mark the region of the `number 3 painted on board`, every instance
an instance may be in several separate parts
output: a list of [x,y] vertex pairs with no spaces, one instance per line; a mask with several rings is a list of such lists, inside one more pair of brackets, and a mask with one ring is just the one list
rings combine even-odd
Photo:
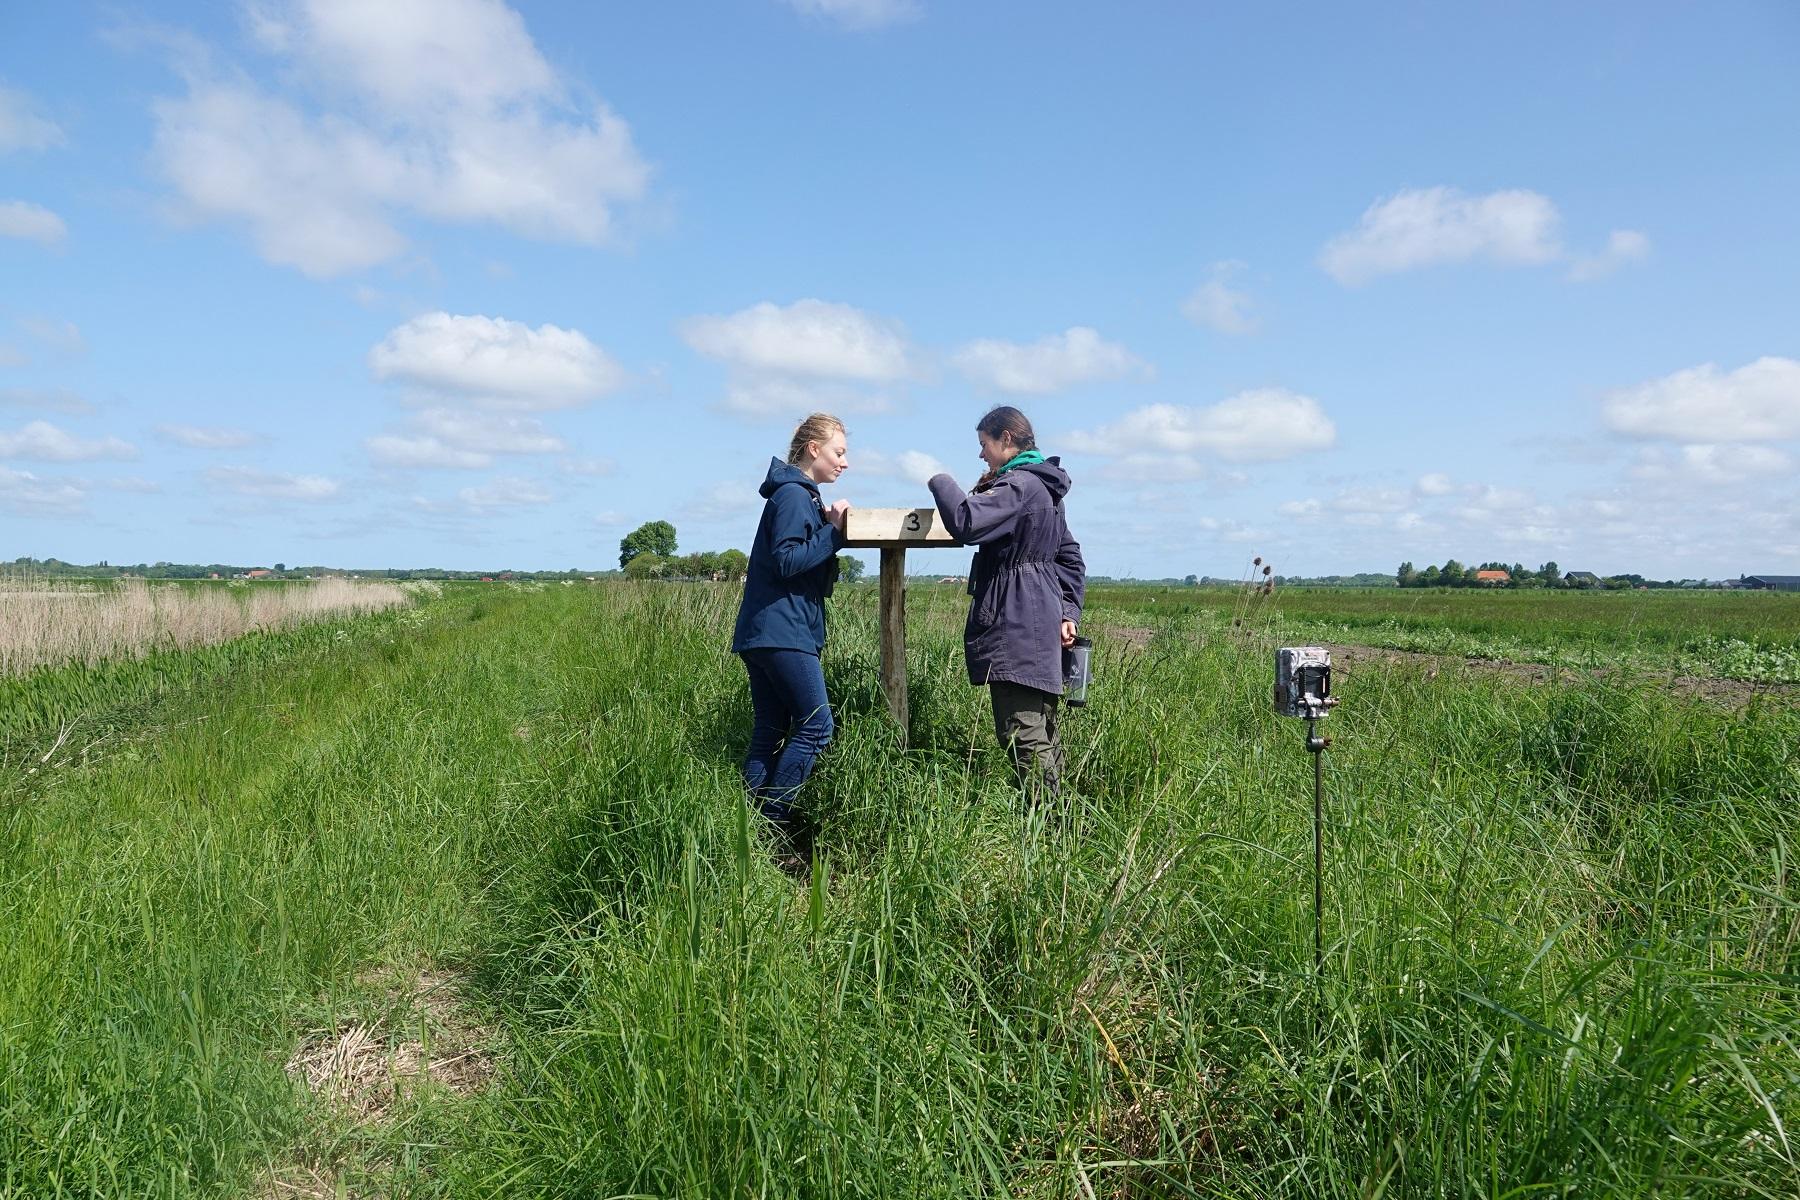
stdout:
[[904,529],[909,532],[919,532],[921,529],[919,514],[915,511],[909,513],[906,518],[904,525]]

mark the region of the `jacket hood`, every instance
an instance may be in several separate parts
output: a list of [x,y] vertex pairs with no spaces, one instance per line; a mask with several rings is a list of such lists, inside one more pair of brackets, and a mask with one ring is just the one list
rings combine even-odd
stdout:
[[765,480],[759,487],[759,494],[766,499],[772,496],[778,487],[788,483],[799,483],[818,496],[818,486],[813,480],[796,466],[772,456]]
[[1069,476],[1061,467],[1059,457],[1049,457],[1044,462],[1026,464],[1013,468],[1014,472],[1031,474],[1039,478],[1050,492],[1053,498],[1059,501],[1067,494],[1073,484]]

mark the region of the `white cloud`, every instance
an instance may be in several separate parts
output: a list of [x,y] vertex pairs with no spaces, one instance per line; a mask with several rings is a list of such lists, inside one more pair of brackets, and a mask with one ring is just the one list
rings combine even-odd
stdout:
[[948,473],[948,468],[934,457],[919,451],[908,451],[900,453],[897,463],[900,476],[908,481],[922,485],[938,474]]
[[8,388],[0,390],[0,408],[31,408],[75,414],[92,413],[94,406],[76,393],[62,389],[41,389]]
[[0,507],[16,514],[30,516],[72,516],[81,513],[85,500],[85,492],[74,484],[61,480],[45,479],[31,472],[13,470],[0,465]]
[[616,510],[606,510],[593,514],[591,520],[593,525],[600,528],[610,528],[621,527],[626,524],[629,519],[626,514]]
[[1265,535],[1261,530],[1232,519],[1207,516],[1200,516],[1192,520],[1192,525],[1203,532],[1215,534],[1222,541],[1235,544],[1241,544],[1261,540]]
[[827,410],[842,414],[884,412],[893,404],[887,395],[868,386],[899,383],[915,374],[914,354],[900,323],[839,303],[804,298],[784,307],[765,301],[727,316],[698,315],[680,323],[680,334],[693,350],[730,366],[730,380],[721,408],[745,417],[796,420],[812,411]]
[[1724,374],[1711,362],[1609,394],[1604,403],[1603,416],[1610,429],[1629,436],[1699,443],[1800,438],[1800,360],[1768,356]]
[[240,495],[270,499],[280,499],[313,502],[332,500],[339,496],[342,487],[339,482],[323,476],[266,471],[245,467],[220,467],[207,470],[206,478],[219,488]]
[[85,352],[86,345],[79,329],[73,322],[43,317],[24,317],[19,320],[18,325],[36,341],[59,353],[73,355]]
[[922,486],[934,475],[948,472],[948,468],[933,456],[917,450],[907,450],[891,457],[879,451],[860,451],[852,447],[851,460],[853,468],[860,474],[876,478],[897,478]]
[[37,241],[46,245],[58,244],[66,235],[66,227],[60,216],[45,208],[22,200],[0,201],[0,237],[9,237]]
[[610,458],[596,457],[572,457],[563,459],[559,464],[560,469],[566,474],[583,477],[601,477],[613,475],[617,469],[617,463]]
[[99,481],[97,485],[113,491],[136,494],[156,494],[162,492],[163,488],[159,482],[134,476],[108,478]]
[[1075,386],[1146,371],[1146,365],[1121,344],[1105,341],[1093,328],[1077,326],[1028,344],[986,339],[971,342],[952,357],[953,364],[971,380],[1002,392],[1039,395],[1057,392]]
[[1534,505],[1535,497],[1531,492],[1523,489],[1486,485],[1472,484],[1465,487],[1469,502],[1463,511],[1500,512],[1510,512],[1525,509]]
[[548,504],[553,498],[549,491],[535,480],[519,477],[501,476],[484,485],[464,488],[457,495],[466,505],[478,510],[506,507],[532,506]]
[[796,423],[813,411],[828,411],[840,416],[877,414],[889,411],[893,406],[887,395],[838,384],[778,376],[752,377],[732,378],[720,407],[726,411],[750,418],[782,418]]
[[1066,439],[1069,448],[1107,456],[1207,454],[1231,461],[1273,461],[1333,446],[1336,436],[1335,426],[1315,399],[1282,389],[1263,389],[1243,392],[1217,404],[1204,408],[1159,404],[1138,409],[1116,422],[1093,432],[1076,432]]
[[515,12],[498,0],[294,0],[253,10],[251,27],[262,48],[284,59],[278,77],[292,81],[296,93],[323,98],[324,111],[312,116],[296,101],[266,92],[237,74],[188,73],[186,95],[157,102],[153,156],[192,218],[245,223],[264,257],[316,277],[337,275],[393,258],[407,247],[395,219],[414,214],[449,222],[493,222],[523,236],[592,246],[616,240],[616,209],[644,196],[651,172],[633,144],[628,124],[603,105],[578,111]]
[[1357,227],[1330,240],[1319,254],[1319,265],[1342,285],[1360,285],[1380,275],[1440,264],[1482,259],[1506,265],[1542,264],[1562,256],[1559,234],[1560,217],[1554,204],[1546,196],[1527,190],[1500,191],[1472,197],[1454,188],[1406,189],[1366,209]]
[[875,29],[911,19],[919,15],[920,9],[915,0],[784,0],[790,7],[807,16],[829,19],[848,29],[859,30]]
[[1213,264],[1211,278],[1198,286],[1182,305],[1181,311],[1193,324],[1232,336],[1252,334],[1258,330],[1259,322],[1250,312],[1252,302],[1249,295],[1228,286],[1229,277],[1244,266],[1242,262],[1226,261]]
[[1645,447],[1630,473],[1633,477],[1647,482],[1711,487],[1741,486],[1747,478],[1790,477],[1795,463],[1790,455],[1776,448],[1754,445],[1689,444],[1682,446],[1672,455],[1659,447]]
[[41,114],[29,96],[22,92],[0,86],[0,153],[22,150],[38,150],[61,144],[64,139],[63,131],[53,122]]
[[1309,520],[1321,516],[1324,511],[1324,504],[1316,498],[1310,498],[1303,500],[1282,502],[1277,510],[1280,515],[1298,519]]
[[1435,472],[1422,475],[1415,484],[1416,491],[1423,496],[1441,496],[1450,494],[1454,489],[1454,484],[1448,475],[1440,472]]
[[1585,282],[1603,277],[1630,263],[1640,261],[1648,256],[1650,249],[1649,238],[1641,232],[1628,230],[1615,230],[1610,235],[1607,247],[1601,254],[1576,258],[1568,277],[1575,282]]
[[412,419],[415,426],[453,446],[497,454],[546,454],[560,452],[567,448],[562,439],[553,434],[536,418],[509,415],[460,411],[443,407],[420,411]]
[[705,525],[717,524],[735,519],[748,520],[754,527],[755,515],[760,509],[762,501],[757,491],[758,483],[739,483],[728,481],[718,481],[702,491],[691,496],[682,507],[683,514],[695,522]]
[[1333,502],[1334,507],[1341,511],[1362,514],[1392,514],[1402,512],[1410,507],[1413,497],[1406,492],[1385,488],[1358,487],[1342,490]]
[[164,424],[157,426],[156,433],[165,440],[181,446],[198,449],[235,449],[250,445],[259,440],[258,435],[244,430],[219,427],[205,427],[177,424]]
[[476,469],[490,466],[495,454],[549,454],[566,450],[566,444],[534,418],[432,407],[412,415],[408,423],[410,435],[384,435],[368,438],[364,444],[378,465],[406,468]]
[[378,435],[365,440],[365,446],[376,465],[408,469],[478,469],[490,466],[493,460],[489,454],[453,447],[437,438],[428,436],[410,437],[391,435]]
[[698,352],[752,373],[865,382],[896,382],[911,374],[910,352],[903,327],[898,322],[863,312],[849,305],[808,298],[783,307],[765,301],[728,316],[696,316],[681,323],[681,335]]
[[626,374],[610,356],[579,331],[545,324],[534,330],[520,322],[483,316],[456,316],[440,311],[419,316],[393,330],[369,352],[369,363],[376,378],[411,383],[485,407],[521,410],[538,410],[572,407],[619,388]]
[[134,459],[138,452],[134,446],[116,437],[108,436],[96,439],[81,439],[43,420],[35,420],[12,433],[0,432],[0,458],[51,461],[75,461],[101,459]]

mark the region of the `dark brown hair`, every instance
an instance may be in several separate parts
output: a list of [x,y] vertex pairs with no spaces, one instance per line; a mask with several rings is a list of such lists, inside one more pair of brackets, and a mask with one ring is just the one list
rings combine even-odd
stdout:
[[1017,408],[1010,406],[997,406],[986,413],[977,424],[977,432],[997,441],[1004,435],[1011,435],[1014,445],[1018,451],[1035,450],[1036,446],[1034,430],[1028,418]]

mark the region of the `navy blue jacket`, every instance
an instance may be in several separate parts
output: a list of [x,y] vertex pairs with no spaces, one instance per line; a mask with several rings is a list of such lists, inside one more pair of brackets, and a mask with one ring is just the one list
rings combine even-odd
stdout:
[[749,565],[731,648],[733,653],[766,648],[793,649],[819,654],[825,642],[824,599],[832,593],[838,573],[836,556],[844,538],[825,518],[817,484],[797,467],[772,457],[767,475],[759,490],[766,501],[749,558]]
[[1003,680],[1057,695],[1063,692],[1061,620],[1079,621],[1085,590],[1085,566],[1079,545],[1069,531],[1061,503],[1072,483],[1054,456],[1043,463],[1023,465],[1001,474],[985,489],[967,495],[947,473],[934,476],[928,483],[946,530],[959,541],[978,546],[968,581],[972,600],[965,628],[965,655],[971,682],[979,686]]

